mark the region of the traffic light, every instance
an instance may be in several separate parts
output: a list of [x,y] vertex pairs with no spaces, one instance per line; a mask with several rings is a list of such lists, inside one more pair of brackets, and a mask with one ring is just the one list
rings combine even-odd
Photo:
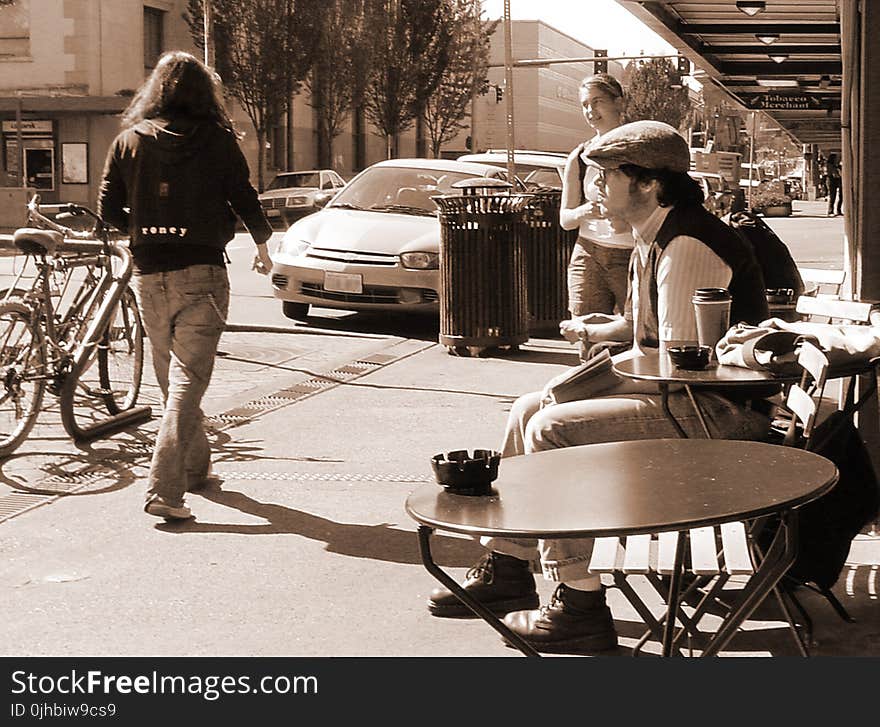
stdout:
[[599,73],[608,73],[608,60],[598,60],[601,58],[607,58],[608,53],[606,49],[594,49],[594,59],[593,63],[594,69],[594,74]]
[[496,103],[501,103],[503,99],[504,90],[502,86],[496,84],[495,89],[496,99]]
[[691,70],[690,67],[690,62],[684,55],[679,55],[677,59],[677,71],[681,76],[685,76],[690,75]]

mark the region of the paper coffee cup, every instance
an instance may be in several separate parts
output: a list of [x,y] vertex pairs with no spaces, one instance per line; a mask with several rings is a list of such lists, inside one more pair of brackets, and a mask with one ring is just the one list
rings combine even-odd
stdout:
[[723,288],[701,288],[696,290],[692,299],[694,307],[698,339],[699,345],[709,346],[714,350],[715,345],[725,334],[729,328],[730,320],[731,297],[729,291]]

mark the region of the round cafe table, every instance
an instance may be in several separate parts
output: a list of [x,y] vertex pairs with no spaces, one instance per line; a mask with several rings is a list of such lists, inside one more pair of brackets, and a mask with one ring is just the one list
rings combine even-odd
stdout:
[[[467,496],[454,494],[437,485],[426,485],[413,492],[406,501],[406,512],[418,523],[421,557],[427,570],[472,610],[528,656],[538,654],[435,564],[430,551],[430,536],[435,529],[472,535],[519,538],[591,538],[677,531],[779,514],[782,522],[775,544],[768,550],[746,587],[740,604],[729,613],[704,654],[718,653],[746,617],[763,601],[794,561],[797,551],[789,516],[793,509],[824,494],[837,482],[837,468],[828,460],[811,452],[757,442],[702,439],[654,439],[577,446],[503,459],[491,496]],[[678,593],[669,595],[667,623],[672,624],[678,608]],[[664,654],[670,653],[672,633],[670,628],[664,642]],[[676,554],[676,573],[681,572],[684,550]]]
[[694,396],[693,389],[703,387],[752,387],[764,384],[778,384],[791,383],[799,380],[801,375],[789,376],[781,376],[762,371],[743,367],[718,364],[714,358],[705,369],[697,370],[682,369],[673,364],[667,354],[656,351],[617,362],[613,364],[613,369],[618,375],[636,380],[656,382],[660,390],[662,406],[664,413],[674,426],[681,437],[687,436],[669,409],[668,398],[670,384],[683,386],[696,412],[706,437],[711,437],[702,412]]

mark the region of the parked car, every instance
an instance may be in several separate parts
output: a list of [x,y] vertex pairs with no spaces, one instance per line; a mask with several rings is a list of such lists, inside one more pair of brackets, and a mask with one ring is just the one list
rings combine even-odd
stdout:
[[[563,153],[525,150],[514,150],[514,172],[529,189],[540,188],[561,190],[565,165],[568,155]],[[458,157],[459,161],[487,163],[506,168],[507,160],[507,150],[490,149],[484,152],[464,155]]]
[[337,309],[438,312],[440,228],[437,206],[431,196],[459,192],[451,186],[456,182],[477,177],[506,180],[506,170],[494,165],[435,159],[394,159],[377,163],[361,172],[320,211],[293,223],[286,232],[273,258],[271,280],[275,297],[281,299],[284,314],[291,319],[304,319],[312,305]]
[[279,173],[259,197],[262,207],[271,224],[287,226],[297,219],[316,211],[337,191],[345,186],[345,180],[333,170],[326,169]]
[[730,212],[734,196],[734,191],[724,177],[717,173],[690,171],[689,175],[700,183],[704,194],[704,206],[718,217],[723,217]]

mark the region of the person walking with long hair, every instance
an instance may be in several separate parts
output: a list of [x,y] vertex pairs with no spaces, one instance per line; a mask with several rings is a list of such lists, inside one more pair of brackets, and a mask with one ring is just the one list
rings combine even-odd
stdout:
[[578,236],[568,268],[569,312],[575,317],[591,313],[623,313],[627,289],[629,260],[634,244],[630,226],[621,220],[610,218],[599,201],[599,192],[595,182],[597,168],[588,164],[585,155],[591,143],[623,122],[624,94],[620,83],[611,74],[599,73],[583,79],[579,94],[583,115],[594,134],[591,140],[577,146],[569,155],[564,172],[560,217],[560,225],[567,230],[578,229]]
[[98,202],[99,213],[110,223],[129,234],[134,267],[132,285],[150,344],[155,372],[162,396],[163,414],[152,455],[145,512],[170,520],[192,517],[184,501],[185,493],[205,485],[211,471],[210,448],[204,428],[201,402],[212,376],[218,342],[225,326],[229,302],[229,283],[224,261],[225,246],[235,233],[236,214],[243,221],[256,244],[255,270],[267,275],[272,265],[266,244],[272,232],[249,178],[248,165],[238,145],[234,127],[223,102],[219,78],[193,55],[180,51],[164,53],[123,114],[122,131],[113,142],[106,159]]

